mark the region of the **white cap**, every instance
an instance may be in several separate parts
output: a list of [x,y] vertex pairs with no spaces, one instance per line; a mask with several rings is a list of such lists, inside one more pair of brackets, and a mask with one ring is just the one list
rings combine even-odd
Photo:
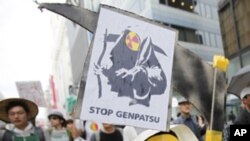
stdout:
[[185,102],[189,102],[186,98],[182,97],[178,100],[178,104],[184,103]]
[[240,96],[240,98],[243,99],[246,95],[250,95],[250,87],[246,87],[241,91]]

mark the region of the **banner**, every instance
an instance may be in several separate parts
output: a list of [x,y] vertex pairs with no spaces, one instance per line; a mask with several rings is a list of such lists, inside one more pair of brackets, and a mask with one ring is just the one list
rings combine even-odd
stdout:
[[85,120],[92,120],[104,123],[110,123],[136,126],[144,128],[148,128],[162,130],[166,130],[167,126],[168,110],[171,82],[174,48],[176,41],[177,32],[169,29],[164,26],[147,20],[133,14],[105,7],[100,8],[99,18],[94,39],[93,47],[83,100],[81,118]]
[[25,82],[25,81],[23,82],[16,82],[16,84],[18,91],[20,97],[26,99],[30,100],[37,104],[40,107],[46,107],[46,103],[44,97],[44,95],[41,84],[39,81],[29,81]]

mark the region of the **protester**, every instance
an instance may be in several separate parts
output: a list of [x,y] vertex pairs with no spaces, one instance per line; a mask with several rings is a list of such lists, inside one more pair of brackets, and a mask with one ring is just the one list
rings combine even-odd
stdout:
[[196,117],[197,116],[191,115],[192,105],[189,101],[184,98],[181,98],[178,102],[180,110],[181,115],[174,120],[173,123],[176,124],[183,124],[190,128],[194,134],[195,134],[199,141],[201,141],[200,127],[199,127]]
[[239,125],[250,125],[250,87],[248,87],[244,88],[241,92],[240,96],[242,103],[242,108],[239,113],[235,120],[234,124]]
[[46,141],[72,141],[83,140],[80,137],[80,136],[81,135],[76,132],[73,133],[69,131],[66,127],[66,121],[62,113],[58,111],[52,111],[48,116],[48,118],[51,124],[52,128],[48,129],[46,133]]
[[18,98],[11,98],[0,101],[0,120],[5,121],[3,122],[9,123],[4,130],[5,130],[1,139],[0,140],[5,141],[45,141],[45,138],[44,133],[42,129],[32,124],[32,121],[35,121],[35,117],[37,116],[38,112],[38,108],[36,104],[26,99]]
[[[239,114],[237,114],[235,121],[233,124],[236,125],[250,125],[250,87],[246,87],[241,91],[240,96],[240,97],[242,104],[242,106],[240,110]],[[225,128],[223,130],[223,141],[230,141],[230,126],[225,126]]]
[[116,127],[112,124],[110,124],[104,123],[103,125],[103,129],[100,130],[100,131],[93,134],[92,135],[90,139],[90,141],[123,141],[123,137],[121,131]]
[[67,120],[66,121],[66,127],[68,131],[70,131],[71,134],[74,139],[78,138],[82,140],[85,139],[86,141],[86,135],[85,131],[81,131],[79,128],[78,130],[75,124],[74,120],[70,119],[69,119]]

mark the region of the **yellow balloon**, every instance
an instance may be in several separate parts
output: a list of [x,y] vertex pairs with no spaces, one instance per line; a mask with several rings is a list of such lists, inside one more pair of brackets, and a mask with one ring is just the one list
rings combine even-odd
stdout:
[[146,140],[149,141],[178,141],[177,137],[173,136],[175,135],[169,134],[161,134],[153,136]]

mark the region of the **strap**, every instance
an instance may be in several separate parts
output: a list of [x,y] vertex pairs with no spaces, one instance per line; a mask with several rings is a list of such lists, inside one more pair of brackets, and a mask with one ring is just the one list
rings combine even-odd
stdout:
[[45,138],[43,130],[39,127],[34,127],[34,131],[38,136],[40,141],[45,141]]
[[51,137],[52,131],[54,129],[50,128],[48,130],[47,128],[47,132]]
[[12,141],[12,140],[14,133],[13,132],[9,130],[5,130],[5,131],[2,138],[3,141]]
[[70,141],[73,141],[74,139],[72,136],[71,132],[67,129],[66,129],[68,136],[70,139]]
[[4,140],[3,139],[4,133],[5,135],[6,130],[0,130],[0,141]]
[[[13,132],[9,130],[5,130],[4,134],[3,132],[2,140],[5,141],[12,141],[13,135],[14,137],[14,132]],[[38,127],[34,127],[34,131],[37,136],[38,136],[40,141],[45,141],[45,137],[42,129]]]
[[97,132],[93,134],[95,134],[96,141],[100,141],[100,131]]

